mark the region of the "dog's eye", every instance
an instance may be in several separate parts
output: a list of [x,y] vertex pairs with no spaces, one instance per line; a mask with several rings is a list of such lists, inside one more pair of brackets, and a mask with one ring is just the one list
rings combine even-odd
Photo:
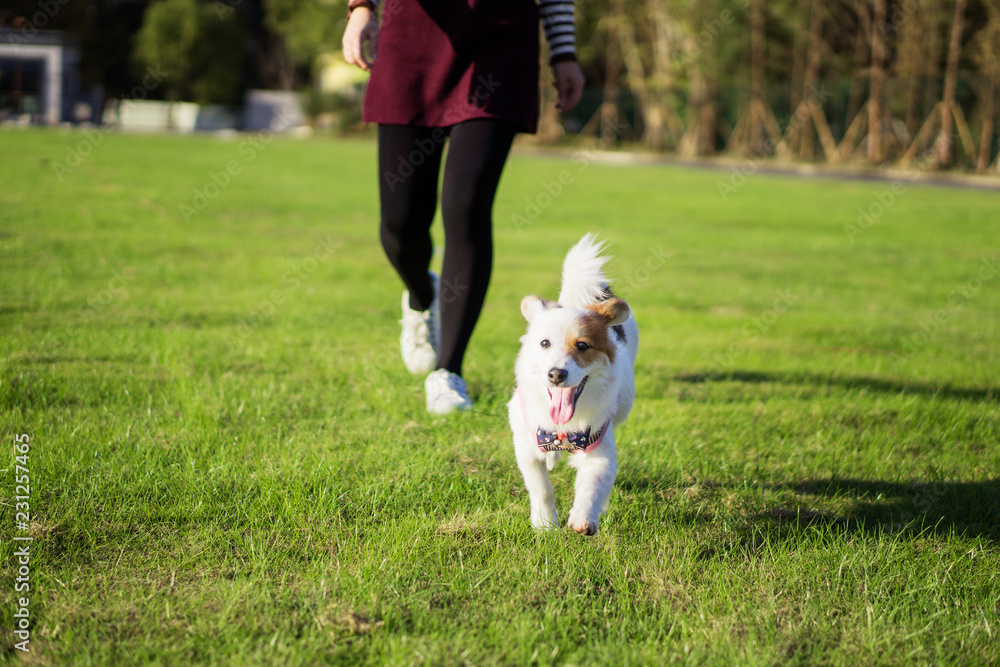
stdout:
[[550,342],[548,339],[544,339],[540,342],[540,346],[543,348],[549,348],[550,346]]
[[575,345],[576,349],[581,352],[587,351],[591,346],[584,341],[578,341]]

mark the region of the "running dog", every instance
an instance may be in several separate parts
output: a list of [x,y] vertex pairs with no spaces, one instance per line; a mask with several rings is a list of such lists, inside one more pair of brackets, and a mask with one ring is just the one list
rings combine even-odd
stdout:
[[638,328],[627,303],[612,294],[602,269],[608,258],[602,254],[604,244],[588,233],[568,253],[563,264],[561,292],[557,303],[530,294],[522,300],[521,311],[528,324],[515,365],[516,389],[507,407],[516,458],[530,498],[530,518],[535,529],[557,528],[559,520],[548,472],[553,469],[563,451],[569,451],[569,465],[577,469],[574,503],[568,514],[568,526],[580,534],[596,535],[600,516],[605,512],[617,472],[615,430],[626,421],[635,399],[634,368],[638,347]]

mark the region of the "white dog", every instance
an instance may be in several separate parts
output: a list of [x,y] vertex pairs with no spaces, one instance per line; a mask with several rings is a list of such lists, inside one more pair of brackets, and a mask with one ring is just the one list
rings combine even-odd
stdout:
[[570,451],[570,465],[577,469],[574,504],[569,513],[568,525],[580,534],[595,535],[617,473],[615,429],[624,423],[634,402],[634,367],[638,346],[638,328],[627,303],[612,294],[602,271],[607,257],[600,255],[604,246],[588,233],[569,251],[564,261],[561,292],[557,303],[532,295],[524,298],[520,307],[528,325],[515,366],[517,388],[507,407],[516,456],[530,498],[531,522],[537,528],[555,528],[559,522],[548,472],[556,463],[562,450]]

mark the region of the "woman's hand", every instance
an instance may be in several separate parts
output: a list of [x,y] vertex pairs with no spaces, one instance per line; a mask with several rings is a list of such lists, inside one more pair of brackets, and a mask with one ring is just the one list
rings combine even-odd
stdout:
[[575,106],[581,100],[585,80],[577,62],[571,60],[558,62],[552,65],[554,79],[553,84],[558,93],[558,100],[555,106],[561,111],[565,111]]
[[[369,7],[362,5],[351,11],[342,41],[344,57],[347,63],[355,65],[367,72],[371,72],[371,65],[377,58],[378,21],[376,15]],[[365,52],[366,42],[371,56],[370,61]]]

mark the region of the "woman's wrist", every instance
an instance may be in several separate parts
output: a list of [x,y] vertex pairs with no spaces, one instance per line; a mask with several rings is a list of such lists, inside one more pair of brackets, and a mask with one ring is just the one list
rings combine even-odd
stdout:
[[574,52],[562,53],[558,55],[551,57],[549,61],[550,66],[553,66],[559,63],[564,62],[577,62],[578,59],[576,54],[574,50]]
[[347,8],[347,14],[349,18],[356,9],[367,9],[372,14],[377,14],[377,4],[372,0],[349,0]]

